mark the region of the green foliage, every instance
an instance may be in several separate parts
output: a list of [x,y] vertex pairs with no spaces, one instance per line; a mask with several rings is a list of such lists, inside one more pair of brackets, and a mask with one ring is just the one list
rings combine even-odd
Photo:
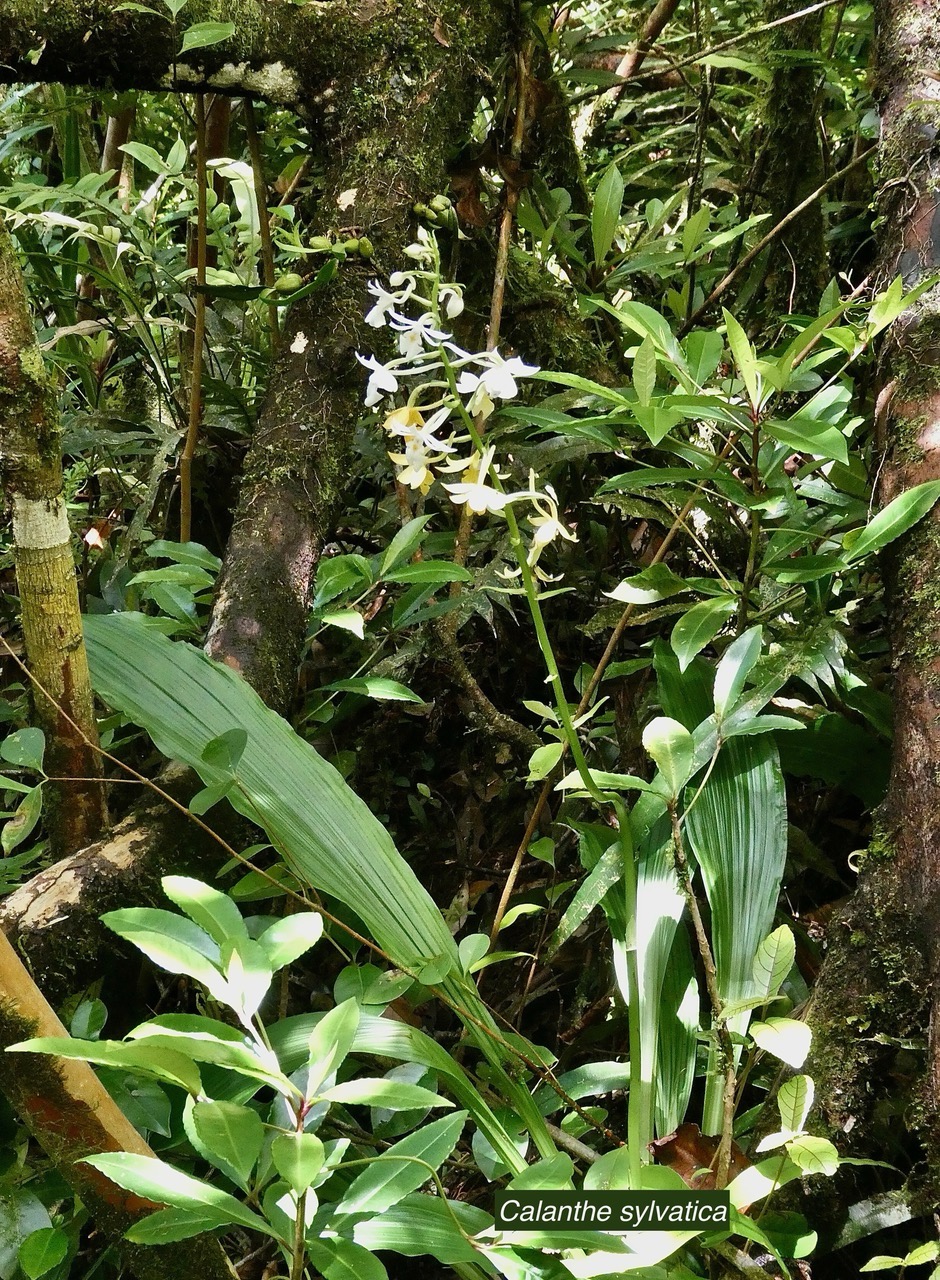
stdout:
[[[210,619],[228,516],[227,479],[256,419],[283,308],[313,296],[373,248],[353,215],[312,206],[322,177],[298,122],[262,105],[262,205],[237,110],[228,151],[210,164],[207,370],[197,468],[197,542],[174,541],[173,473],[187,424],[194,276],[190,241],[197,197],[187,102],[141,94],[118,185],[82,153],[124,103],[71,90],[9,92],[0,162],[0,201],[27,267],[40,338],[57,378],[91,661],[108,749],[143,770],[139,729],[203,780],[188,809],[212,823],[225,802],[265,832],[232,896],[179,875],[163,881],[176,912],[129,906],[105,921],[165,971],[198,984],[197,1012],[161,1013],[120,1040],[100,1039],[107,1011],[95,992],[68,1017],[74,1039],[40,1047],[94,1063],[120,1105],[160,1150],[157,1162],[117,1153],[92,1158],[115,1181],[166,1206],[134,1230],[142,1244],[238,1227],[266,1238],[290,1267],[298,1248],[325,1278],[386,1275],[376,1250],[429,1255],[468,1276],[498,1272],[514,1280],[625,1272],[683,1280],[711,1273],[716,1238],[616,1239],[583,1230],[566,1237],[493,1238],[484,1185],[618,1187],[679,1184],[650,1160],[649,1143],[692,1119],[764,1158],[731,1181],[736,1237],[789,1259],[814,1247],[807,1224],[744,1211],[792,1179],[837,1171],[838,1152],[813,1130],[813,1080],[801,1074],[811,1036],[798,1014],[812,942],[779,919],[829,898],[883,793],[891,723],[876,555],[931,515],[940,483],[920,484],[873,513],[870,378],[874,342],[916,300],[898,278],[874,298],[860,289],[870,213],[847,179],[827,191],[828,244],[837,273],[814,314],[767,315],[767,252],[749,258],[770,227],[761,203],[762,100],[777,71],[745,9],[678,12],[653,46],[641,77],[624,89],[602,61],[636,41],[620,9],[602,0],[552,21],[539,5],[526,19],[578,114],[599,90],[622,88],[583,152],[588,185],[526,153],[503,326],[523,359],[555,362],[496,393],[510,348],[483,364],[478,244],[490,230],[463,222],[465,201],[418,191],[421,228],[406,260],[375,262],[406,277],[395,307],[417,306],[450,339],[419,338],[426,379],[404,385],[409,319],[362,354],[402,381],[383,423],[397,450],[395,412],[450,410],[454,445],[423,473],[399,454],[395,488],[378,422],[362,417],[358,458],[316,571],[298,702],[290,725],[197,650]],[[33,1191],[23,1148],[0,1176],[0,1280],[78,1272],[83,1210]],[[826,12],[817,104],[833,172],[862,147],[872,125],[862,57],[871,31],[868,9],[853,2]],[[45,780],[42,737],[10,703],[1,892],[35,870]],[[475,176],[454,168],[488,216],[513,178],[505,126],[516,88],[498,72],[466,155],[481,156]],[[116,6],[170,23],[180,58],[234,38],[233,22],[191,22],[186,0]],[[525,786],[546,787],[547,813],[521,844],[521,877],[492,916],[502,877],[531,810]],[[313,891],[326,912],[244,919],[236,905]],[[302,960],[324,933],[341,958],[331,1003]],[[527,769],[489,713],[464,724],[478,691],[519,721]],[[312,996],[317,1013],[271,1017],[273,980],[284,990]],[[453,698],[442,636],[463,653],[469,678]],[[935,1262],[922,1245],[864,1270]],[[691,906],[701,906],[706,940],[689,945]],[[442,1037],[382,1015],[394,1003]],[[274,289],[263,260],[263,222],[272,227]],[[550,301],[514,294],[531,274]],[[722,1105],[731,1061],[737,1116]],[[616,626],[620,652],[596,665]],[[700,977],[714,961],[717,1001]],[[444,915],[426,886],[453,898]],[[581,336],[569,347],[563,312]],[[458,34],[434,27],[441,49]]]

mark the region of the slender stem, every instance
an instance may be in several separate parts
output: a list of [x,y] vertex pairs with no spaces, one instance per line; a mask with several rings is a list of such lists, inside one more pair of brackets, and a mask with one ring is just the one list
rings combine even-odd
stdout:
[[303,1280],[306,1258],[305,1235],[305,1224],[306,1190],[298,1196],[294,1228],[290,1280]]
[[[517,850],[498,903],[491,932],[491,944],[498,932],[509,903],[531,840],[547,804],[554,785],[553,778],[548,778],[543,784]],[[621,639],[637,608],[636,604],[630,603],[625,608],[583,692],[575,714],[575,719],[587,710],[608,666],[617,650]],[[712,471],[700,481],[674,521],[653,558],[650,567],[663,561],[678,533],[713,475],[734,447],[737,436],[732,434],[716,457]],[[568,745],[566,740],[562,745],[562,760],[567,752]]]
[[680,328],[678,336],[683,337],[769,244],[770,244],[832,186],[856,168],[868,161],[869,152],[865,151],[856,157],[847,165],[829,178],[777,223],[718,283],[705,300],[685,322]]
[[513,167],[506,179],[505,197],[498,242],[486,350],[491,351],[498,346],[506,283],[512,229],[520,192],[518,168],[522,159],[527,119],[527,89],[529,81],[528,67],[531,56],[531,46],[527,45],[525,49],[519,50],[516,57],[516,105],[514,127],[510,150]]
[[[485,350],[492,351],[498,346],[505,293],[512,230],[520,192],[516,178],[523,154],[526,126],[526,109],[529,62],[531,58],[531,44],[516,53],[516,110],[510,152],[514,168],[506,180],[504,207],[501,220],[491,296],[491,303]],[[469,553],[473,514],[466,504],[460,515],[453,560],[460,567],[464,567]],[[442,619],[441,630],[456,645],[457,615],[455,611]],[[455,581],[450,588],[451,597],[458,597],[462,591],[462,583]],[[482,418],[475,423],[478,436],[482,438],[483,430]]]
[[[760,509],[755,505],[750,514],[750,533],[748,555],[741,593],[738,604],[737,631],[739,635],[748,627],[749,599],[756,575],[757,561],[760,546],[761,518]],[[754,423],[751,440],[751,488],[755,499],[759,496],[761,485],[759,462],[760,438],[760,425],[758,417]]]
[[[270,222],[267,209],[267,189],[264,180],[262,158],[254,102],[249,98],[245,98],[244,103],[247,141],[253,176],[253,183],[258,214],[261,245],[262,278],[267,289],[273,288],[275,283],[275,264]],[[278,310],[277,305],[269,304],[267,309],[271,340],[272,353],[276,350],[279,337]]]
[[195,452],[202,415],[202,379],[206,307],[205,287],[206,281],[207,177],[205,96],[199,92],[196,96],[197,237],[196,290],[194,304],[195,316],[193,336],[193,357],[191,370],[188,427],[179,467],[180,492],[180,540],[185,543],[192,539],[192,463]]

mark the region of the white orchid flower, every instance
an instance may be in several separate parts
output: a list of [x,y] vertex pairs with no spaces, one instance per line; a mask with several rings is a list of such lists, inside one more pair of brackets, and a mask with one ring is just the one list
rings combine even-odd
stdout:
[[559,517],[557,495],[551,486],[546,486],[544,492],[536,492],[534,486],[534,476],[530,476],[531,491],[529,496],[538,514],[529,516],[529,523],[533,530],[533,536],[526,562],[534,569],[542,553],[547,546],[558,537],[573,542],[577,541],[577,536],[562,523]]
[[400,469],[397,473],[397,481],[413,489],[419,489],[426,493],[435,479],[430,468],[436,459],[428,454],[419,441],[406,441],[404,453],[400,454],[389,452],[389,457]]
[[495,449],[491,445],[468,474],[475,478],[445,486],[455,504],[466,504],[474,514],[481,514],[501,511],[512,499],[513,495],[505,494],[486,484],[486,479],[492,466]]
[[396,376],[387,366],[380,363],[375,356],[364,357],[356,353],[357,361],[370,371],[364,403],[366,407],[373,407],[379,403],[386,394],[393,394],[398,391],[399,385]]
[[477,374],[467,370],[463,371],[457,384],[458,393],[472,395],[467,410],[472,413],[485,411],[488,402],[492,412],[492,401],[513,399],[518,393],[517,378],[526,376],[538,371],[538,367],[527,365],[520,357],[512,357],[507,360],[494,351],[477,357],[478,363],[485,365],[482,373]]
[[451,411],[446,405],[438,410],[426,421],[421,411],[416,406],[408,406],[391,412],[383,425],[389,435],[402,438],[406,443],[411,442],[418,444],[428,452],[436,452],[442,455],[455,452],[454,444],[441,439],[435,433],[448,419]]
[[432,262],[436,254],[436,249],[426,228],[419,225],[416,242],[411,244],[404,249],[405,255],[419,262]]
[[391,317],[391,325],[399,334],[399,350],[402,356],[408,359],[416,359],[424,354],[425,345],[434,348],[447,339],[447,334],[434,328],[431,312],[414,319],[392,312]]
[[452,284],[442,284],[438,294],[439,302],[446,317],[452,319],[460,315],[464,308],[462,293],[458,287]]
[[373,327],[382,327],[387,323],[388,313],[403,306],[413,294],[417,284],[415,277],[409,273],[396,272],[390,278],[391,290],[386,290],[377,279],[369,282],[368,290],[377,300],[365,317],[366,323]]

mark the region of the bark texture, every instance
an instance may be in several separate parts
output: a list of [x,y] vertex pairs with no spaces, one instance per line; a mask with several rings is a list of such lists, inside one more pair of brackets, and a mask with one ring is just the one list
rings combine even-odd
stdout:
[[[0,7],[0,82],[84,84],[114,89],[212,90],[237,96],[249,95],[287,105],[308,105],[317,92],[329,93],[331,82],[355,69],[362,76],[397,59],[406,75],[416,31],[431,37],[435,27],[453,48],[469,50],[479,43],[479,30],[488,23],[489,3],[469,7],[447,2],[432,9],[414,0],[333,0],[299,4],[292,0],[189,0],[179,18],[121,9],[120,0],[5,0]],[[205,48],[182,52],[186,28],[208,21],[234,24],[231,38]]]
[[[872,1145],[891,1150],[874,1106],[886,1074],[906,1096],[905,1119],[926,1150],[929,1170],[927,1196],[940,1189],[940,586],[940,513],[935,511],[893,546],[884,566],[894,673],[895,732],[891,781],[856,895],[834,929],[815,1000],[817,1098],[830,1127],[865,1135]],[[940,85],[927,73],[940,59],[940,35],[934,6],[911,0],[883,0],[878,11],[877,80],[882,113],[881,165],[882,271],[885,282],[901,272],[908,287],[940,268],[940,161],[935,144],[940,123]],[[883,356],[880,416],[886,444],[878,494],[883,504],[915,484],[940,478],[940,288],[934,286],[896,325]],[[900,1042],[925,1040],[925,1050],[912,1062]]]
[[34,694],[35,716],[47,739],[46,769],[50,776],[63,780],[46,786],[46,824],[54,845],[60,853],[68,853],[96,839],[107,822],[100,758],[93,746],[98,742],[92,695],[82,635],[78,592],[62,486],[61,454],[55,390],[37,345],[18,263],[9,236],[0,223],[0,479],[13,508],[16,568],[28,665],[37,685]]
[[[375,261],[349,256],[329,289],[292,308],[280,343],[266,403],[246,459],[240,495],[207,645],[208,653],[240,671],[271,706],[282,711],[290,704],[307,615],[311,582],[336,503],[346,488],[354,429],[362,413],[363,370],[355,353],[374,349],[380,334],[364,325],[369,277],[401,269],[407,262],[402,250],[412,237],[412,205],[446,189],[448,152],[463,134],[480,94],[479,68],[488,65],[505,38],[509,15],[501,3],[477,5],[472,30],[446,48],[427,14],[412,15],[406,62],[401,63],[404,34],[364,71],[357,66],[339,78],[321,100],[325,170],[320,222],[371,244]],[[441,9],[442,30],[456,34],[463,22],[460,5]]]
[[[782,25],[769,32],[767,58],[772,72],[763,107],[761,159],[758,168],[759,205],[769,212],[773,227],[823,184],[825,176],[817,122],[819,84],[821,75],[819,52],[823,15],[821,11]],[[794,312],[815,314],[830,273],[825,242],[825,225],[820,201],[816,200],[770,246],[765,268],[766,304],[774,316]],[[774,22],[805,6],[795,0],[768,0],[765,9],[765,21]]]
[[[137,952],[100,923],[100,914],[127,905],[167,905],[160,883],[163,874],[203,874],[222,853],[219,843],[158,795],[149,794],[107,837],[52,865],[3,899],[0,905],[0,928],[41,981],[46,998],[56,1006],[97,979],[115,983],[115,990],[126,988],[128,969],[140,960]],[[184,805],[201,785],[196,776],[177,764],[164,769],[158,780],[163,789]],[[245,831],[240,819],[225,809],[211,819],[221,835],[238,846]]]

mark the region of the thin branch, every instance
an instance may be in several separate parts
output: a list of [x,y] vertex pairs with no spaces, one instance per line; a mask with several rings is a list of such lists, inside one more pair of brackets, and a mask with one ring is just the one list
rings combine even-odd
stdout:
[[869,155],[868,150],[857,156],[847,165],[829,178],[783,218],[721,279],[698,309],[687,319],[678,332],[679,337],[683,337],[723,294],[738,277],[763,251],[776,238],[831,187],[860,165],[867,162]]
[[197,249],[195,309],[188,428],[179,466],[180,498],[180,541],[185,543],[191,540],[192,526],[192,463],[195,452],[202,415],[202,387],[203,353],[205,341],[206,293],[207,172],[205,96],[198,92],[196,99],[197,221]]
[[[669,70],[679,71],[717,53],[749,41],[773,29],[802,19],[816,12],[838,5],[844,4],[846,0],[818,0],[820,1],[798,11],[751,28],[705,49],[674,62],[670,61]],[[645,71],[635,73],[631,78],[633,83],[639,83],[648,79],[653,79],[663,74],[663,68],[655,68]],[[609,87],[591,90],[578,98],[600,96],[610,91]]]

